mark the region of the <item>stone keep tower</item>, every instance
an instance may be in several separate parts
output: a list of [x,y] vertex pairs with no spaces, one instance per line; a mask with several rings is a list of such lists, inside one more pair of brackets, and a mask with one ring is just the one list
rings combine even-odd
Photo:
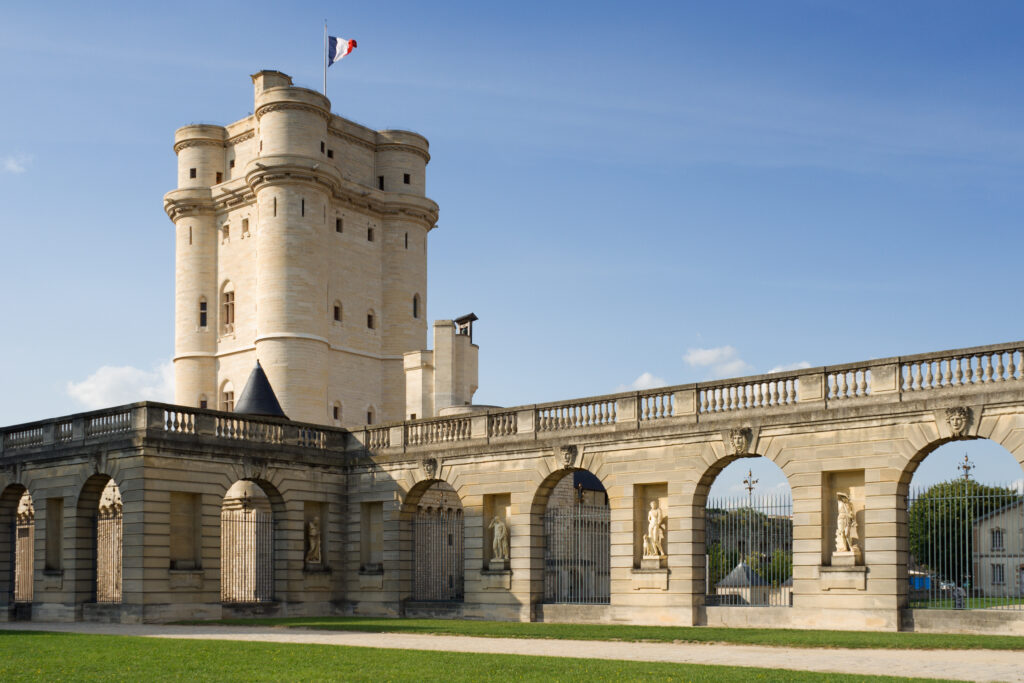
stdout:
[[403,352],[426,347],[427,237],[437,220],[438,206],[425,196],[425,168],[429,158],[427,139],[408,131],[374,131],[330,113],[330,100],[315,91],[293,86],[291,77],[276,71],[262,71],[251,77],[255,87],[254,114],[227,126],[189,125],[176,131],[174,148],[178,158],[178,188],[165,195],[164,206],[176,229],[175,316],[175,403],[229,410],[258,358],[289,418],[314,423],[350,425],[401,419],[406,405]]

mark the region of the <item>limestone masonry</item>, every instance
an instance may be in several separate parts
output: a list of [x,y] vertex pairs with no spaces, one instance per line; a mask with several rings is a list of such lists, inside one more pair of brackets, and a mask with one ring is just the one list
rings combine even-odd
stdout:
[[[370,130],[330,113],[330,101],[274,70],[256,73],[254,115],[227,126],[190,125],[175,132],[179,184],[163,201],[176,230],[175,404],[142,402],[0,429],[0,619],[150,622],[243,615],[439,615],[512,620],[1012,633],[1024,634],[1020,498],[975,522],[974,534],[993,541],[974,561],[1004,568],[957,590],[960,609],[922,609],[921,586],[949,583],[933,569],[912,560],[908,538],[908,492],[912,475],[929,452],[950,441],[989,438],[1024,463],[1024,341],[508,408],[472,405],[478,377],[473,314],[433,322],[433,349],[427,350],[426,243],[439,209],[425,194],[428,141],[413,132]],[[709,506],[711,483],[729,462],[764,457],[782,469],[793,495],[781,512]],[[745,534],[724,535],[716,524],[731,516],[745,523]],[[754,526],[772,533],[771,546],[755,543]]]

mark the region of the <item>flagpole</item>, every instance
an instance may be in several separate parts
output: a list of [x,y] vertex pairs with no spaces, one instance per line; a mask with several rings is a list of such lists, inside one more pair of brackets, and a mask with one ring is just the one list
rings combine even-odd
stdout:
[[324,45],[323,66],[324,70],[323,74],[323,93],[326,98],[327,86],[327,70],[328,50],[327,45],[328,41],[327,26],[327,22],[325,18],[324,23]]

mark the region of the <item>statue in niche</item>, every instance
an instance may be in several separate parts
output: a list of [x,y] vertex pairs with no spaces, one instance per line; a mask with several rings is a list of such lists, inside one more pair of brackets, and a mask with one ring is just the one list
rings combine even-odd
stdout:
[[644,556],[662,556],[666,554],[664,550],[664,542],[666,519],[657,501],[651,501],[648,516],[648,532],[644,537]]
[[853,506],[848,495],[838,491],[837,496],[837,518],[835,542],[835,552],[850,552],[855,550],[857,545],[856,519]]
[[320,564],[322,560],[321,553],[321,542],[320,521],[318,516],[315,516],[307,523],[306,528],[307,552],[305,558],[306,564]]
[[946,409],[946,419],[953,437],[961,437],[965,434],[970,418],[970,412],[968,408],[960,406]]
[[492,550],[492,559],[497,560],[505,560],[509,559],[509,536],[507,524],[499,517],[495,514],[488,528],[493,529]]

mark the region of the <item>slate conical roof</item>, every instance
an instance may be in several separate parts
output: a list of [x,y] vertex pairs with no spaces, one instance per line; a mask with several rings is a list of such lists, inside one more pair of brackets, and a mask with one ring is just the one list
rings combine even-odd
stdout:
[[286,418],[268,379],[258,360],[252,371],[242,392],[233,412],[250,415]]
[[716,584],[716,588],[720,587],[731,588],[759,586],[765,586],[770,585],[765,581],[745,562],[741,561],[732,571]]

